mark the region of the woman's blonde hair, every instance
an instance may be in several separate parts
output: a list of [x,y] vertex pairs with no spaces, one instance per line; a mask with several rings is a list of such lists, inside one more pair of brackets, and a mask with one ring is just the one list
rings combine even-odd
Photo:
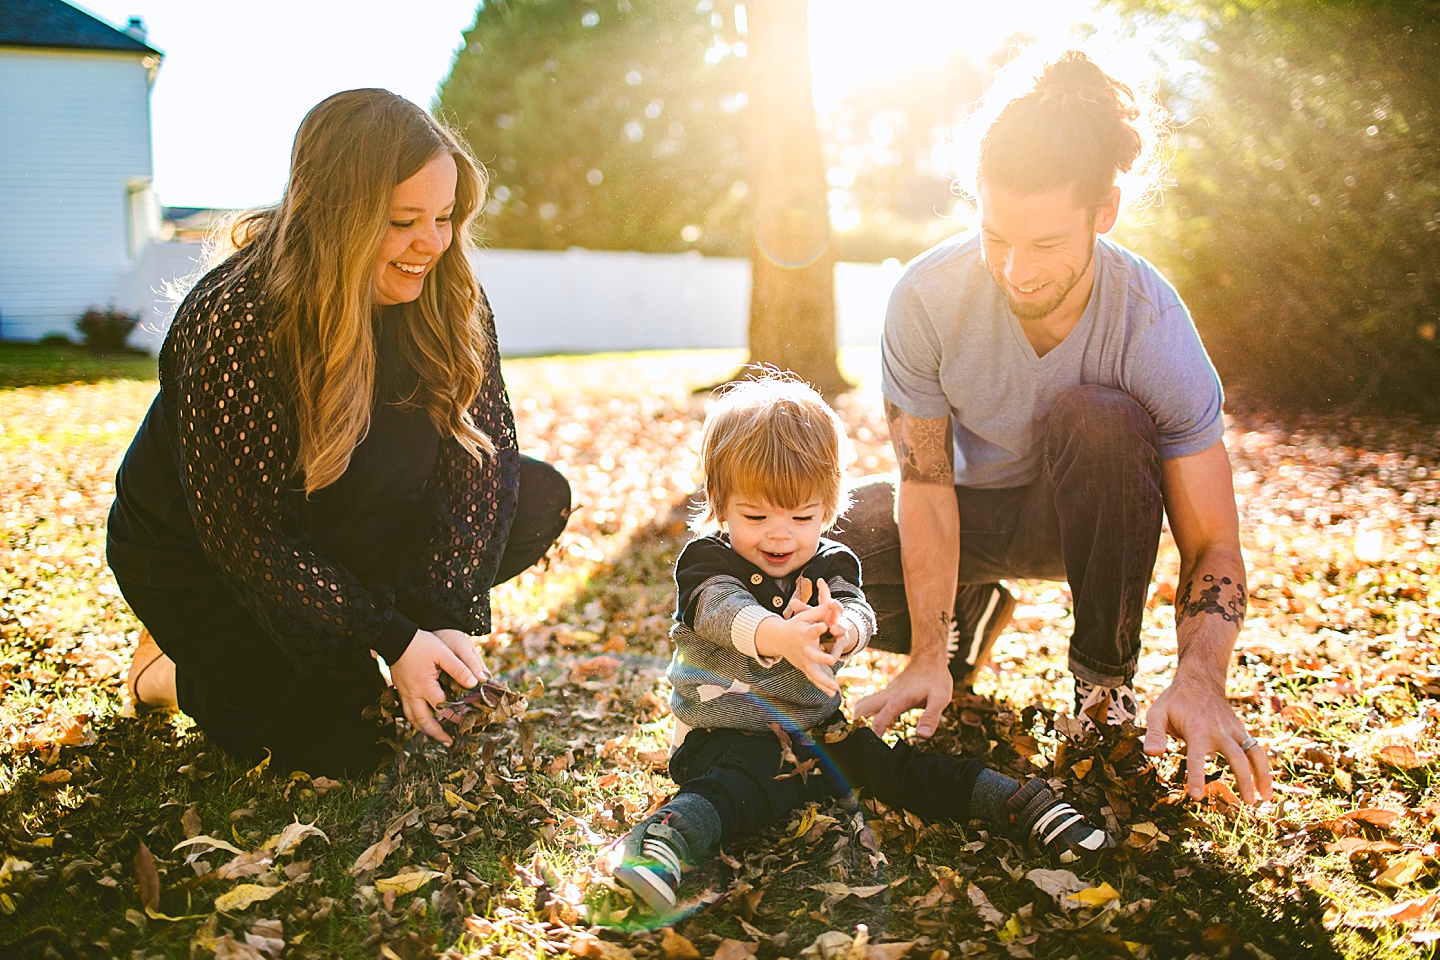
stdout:
[[782,508],[792,509],[818,500],[822,506],[824,526],[828,528],[849,506],[849,495],[844,486],[844,470],[851,452],[842,421],[815,390],[792,374],[764,370],[757,378],[736,382],[721,389],[707,417],[701,439],[701,462],[704,473],[704,499],[696,518],[697,525],[718,524],[732,495],[759,496]]
[[352,452],[369,428],[376,368],[374,273],[389,220],[393,189],[439,156],[450,155],[458,174],[452,222],[454,239],[425,278],[420,298],[397,307],[402,317],[401,355],[420,372],[418,389],[408,401],[425,410],[441,436],[451,435],[478,460],[494,452],[490,439],[475,425],[467,408],[477,394],[495,349],[486,332],[486,307],[467,255],[468,227],[483,203],[485,174],[459,137],[410,101],[382,89],[358,89],[335,94],[315,106],[302,121],[294,142],[289,180],[280,204],[240,216],[229,230],[229,249],[240,262],[232,275],[239,282],[258,272],[268,313],[273,318],[272,341],[289,386],[299,434],[298,463],[307,495],[334,482],[346,471]]

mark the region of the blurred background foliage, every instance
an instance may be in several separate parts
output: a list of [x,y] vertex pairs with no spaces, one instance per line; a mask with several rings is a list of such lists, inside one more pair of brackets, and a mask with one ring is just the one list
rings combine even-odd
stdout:
[[[1440,0],[1108,0],[1148,43],[1163,76],[1162,96],[1177,119],[1172,178],[1159,207],[1129,214],[1116,238],[1154,261],[1184,295],[1227,386],[1257,399],[1321,407],[1381,407],[1440,414]],[[438,107],[466,130],[493,179],[484,227],[487,244],[504,247],[619,249],[746,256],[749,232],[743,60],[746,42],[711,0],[486,0],[442,90]],[[1007,53],[1002,49],[989,62],[974,64],[962,55],[858,88],[821,121],[836,255],[851,260],[906,259],[971,223],[971,212],[949,189],[948,137]]]
[[1184,295],[1226,384],[1264,398],[1312,406],[1376,406],[1440,414],[1440,4],[1423,0],[1204,0],[1171,2],[1121,4],[1134,17],[1160,18],[1178,55],[1167,72],[1166,102],[1179,123],[1170,185],[1148,225],[1129,230],[1122,239],[1157,263]]

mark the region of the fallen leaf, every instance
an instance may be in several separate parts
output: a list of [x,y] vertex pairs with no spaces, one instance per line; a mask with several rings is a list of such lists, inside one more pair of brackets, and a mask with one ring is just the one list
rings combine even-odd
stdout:
[[237,912],[245,909],[254,903],[270,899],[283,890],[283,886],[272,887],[255,884],[240,884],[214,900],[214,910],[225,912]]
[[755,955],[760,944],[751,942],[742,942],[727,938],[721,942],[713,956],[713,960],[744,960]]
[[140,902],[147,910],[158,910],[161,890],[159,877],[152,853],[143,841],[139,843],[134,862],[134,867],[137,879]]
[[1379,759],[1383,763],[1400,770],[1412,770],[1425,766],[1427,762],[1411,747],[1398,744],[1392,744],[1381,747],[1377,752]]
[[967,893],[972,903],[977,909],[983,921],[992,926],[998,926],[1004,923],[1006,919],[1006,914],[996,908],[985,893],[977,884],[971,883],[967,888]]
[[173,847],[171,852],[176,852],[186,847],[203,845],[213,849],[219,849],[242,856],[245,852],[225,841],[203,834],[186,839],[178,843]]
[[673,928],[667,927],[662,929],[660,946],[666,960],[700,960],[701,954],[690,940],[678,933]]
[[299,823],[298,819],[289,825],[279,834],[271,838],[264,846],[274,851],[277,856],[284,856],[290,854],[307,836],[317,836],[328,843],[328,837],[312,824]]
[[369,847],[360,855],[352,866],[351,870],[354,875],[358,876],[366,872],[377,869],[396,847],[396,842],[394,838],[387,834]]
[[187,806],[181,817],[182,832],[187,839],[192,839],[202,834],[203,830],[202,823],[198,814],[198,801],[192,803]]
[[1064,906],[1062,898],[1086,888],[1086,883],[1078,878],[1073,872],[1061,869],[1048,869],[1036,868],[1024,874],[1025,878],[1041,890],[1054,898]]
[[419,889],[427,884],[433,879],[443,876],[441,872],[423,869],[411,869],[397,874],[388,878],[377,879],[374,884],[376,890],[383,893],[390,892],[397,894],[407,894]]
[[1104,882],[1098,887],[1087,888],[1068,895],[1067,900],[1074,901],[1084,906],[1101,906],[1119,900],[1120,895],[1108,882]]
[[1410,853],[1391,862],[1388,868],[1374,881],[1376,885],[1398,889],[1408,886],[1427,871],[1426,859],[1415,853]]

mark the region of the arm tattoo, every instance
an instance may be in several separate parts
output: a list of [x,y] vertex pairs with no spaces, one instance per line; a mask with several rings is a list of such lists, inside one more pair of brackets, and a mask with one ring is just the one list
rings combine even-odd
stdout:
[[1202,579],[1208,585],[1200,590],[1197,597],[1192,595],[1196,583],[1193,579],[1187,582],[1176,604],[1176,618],[1177,624],[1193,616],[1204,614],[1217,614],[1225,620],[1240,626],[1243,620],[1247,599],[1244,585],[1224,576],[1218,579],[1213,575],[1207,574]]
[[954,454],[951,442],[948,417],[939,419],[924,419],[912,417],[888,400],[884,403],[886,415],[902,481],[917,481],[921,483],[951,485],[954,481]]

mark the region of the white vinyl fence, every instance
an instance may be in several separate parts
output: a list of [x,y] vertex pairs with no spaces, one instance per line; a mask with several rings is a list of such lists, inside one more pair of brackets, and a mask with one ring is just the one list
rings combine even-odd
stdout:
[[[502,353],[509,356],[659,349],[744,347],[747,337],[750,273],[748,261],[688,254],[647,254],[576,249],[565,251],[482,250],[475,257],[476,268],[494,311]],[[130,343],[157,352],[174,307],[166,289],[198,270],[200,243],[153,243],[144,251],[121,302],[143,318]],[[841,346],[876,346],[890,292],[902,269],[898,261],[881,264],[838,263],[835,273],[838,339]]]

